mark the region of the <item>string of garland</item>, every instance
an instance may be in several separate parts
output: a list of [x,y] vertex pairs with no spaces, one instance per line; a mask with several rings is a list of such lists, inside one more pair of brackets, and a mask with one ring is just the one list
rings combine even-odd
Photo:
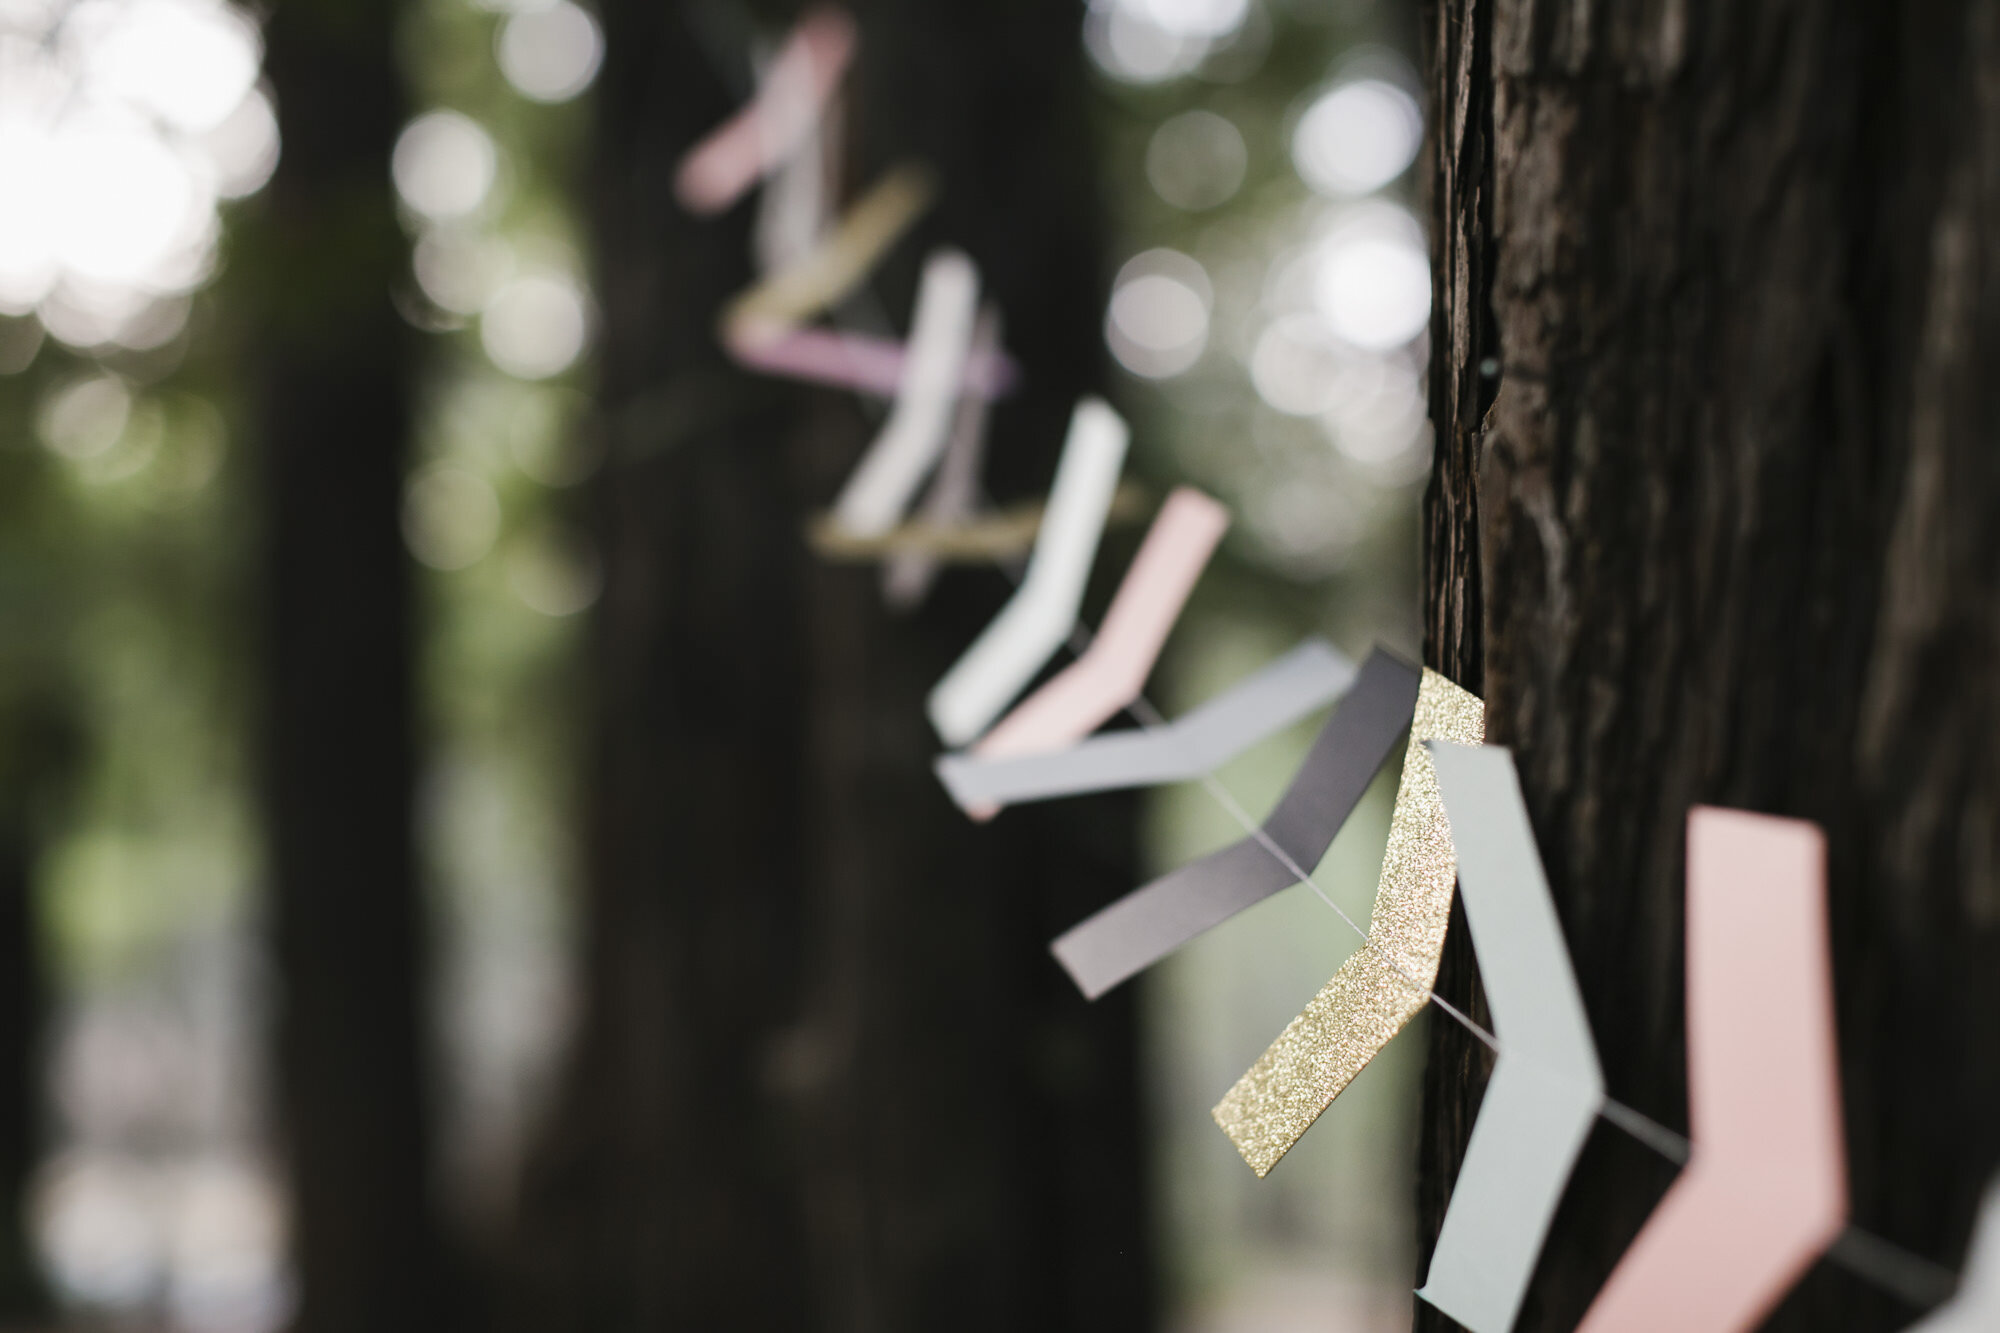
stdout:
[[[1685,1170],[1583,1320],[1585,1333],[1657,1324],[1665,1307],[1680,1327],[1749,1328],[1819,1255],[1920,1308],[1946,1301],[1956,1284],[1950,1272],[1848,1223],[1824,932],[1823,844],[1813,826],[1740,812],[1696,809],[1689,817],[1690,1062],[1729,1074],[1695,1098],[1692,1141],[1606,1094],[1507,752],[1483,746],[1483,703],[1447,680],[1376,653],[1271,818],[1259,825],[1203,762],[1185,766],[1245,835],[1243,842],[1129,895],[1092,920],[1127,936],[1163,903],[1205,902],[1193,930],[1205,929],[1275,890],[1237,884],[1247,854],[1277,868],[1276,888],[1305,885],[1361,939],[1361,947],[1216,1108],[1215,1117],[1261,1176],[1422,1006],[1434,1005],[1496,1054],[1495,1071],[1424,1288],[1418,1293],[1478,1333],[1507,1333],[1588,1123],[1600,1117]],[[1026,755],[1061,755],[1121,709],[1154,738],[1180,739],[1140,687],[1227,517],[1183,532],[1206,497],[1171,499],[1119,592],[1101,644],[1075,614],[1124,459],[1124,424],[1102,403],[1081,403],[1046,507],[1000,521],[977,517],[969,503],[907,521],[915,489],[946,453],[976,459],[982,425],[954,432],[950,403],[1000,393],[1013,374],[992,333],[979,342],[976,270],[956,251],[932,256],[907,347],[865,344],[800,326],[856,289],[931,201],[935,186],[921,167],[903,166],[882,179],[829,230],[817,219],[764,229],[806,237],[724,312],[721,341],[747,367],[868,392],[895,385],[893,410],[831,515],[814,525],[814,547],[834,558],[938,556],[1002,561],[1034,535],[1026,573],[1009,605],[932,696],[932,718],[949,743],[974,743],[952,774]],[[802,18],[743,111],[688,153],[676,185],[691,211],[715,213],[779,170],[822,171],[827,135],[817,133],[859,38],[849,17],[827,8]],[[1367,728],[1410,735],[1381,880],[1367,929],[1337,903],[1306,868],[1321,856],[1384,754],[1353,740]],[[1519,1020],[1526,1037],[1504,1041],[1432,990],[1455,883],[1464,899],[1499,1027]],[[1936,1333],[1991,1326],[2000,1286],[2000,1187],[1989,1197],[1964,1290],[1917,1329]],[[1532,1198],[1510,1198],[1480,1181],[1482,1134],[1545,1159]],[[1736,1004],[1761,964],[1797,983],[1747,1023]],[[994,718],[1066,640],[1078,662],[994,725]],[[1104,982],[1063,949],[1055,951],[1092,998],[1166,951],[1161,948]],[[1741,961],[1744,904],[1769,917],[1749,968]],[[1762,1207],[1746,1248],[1729,1212]],[[1736,894],[1728,920],[1712,905],[1719,892]],[[958,797],[976,818],[999,807]],[[1754,862],[1770,873],[1752,885],[1741,867]],[[1388,704],[1368,691],[1370,680],[1395,693]],[[1789,1033],[1759,1045],[1754,1027]]]

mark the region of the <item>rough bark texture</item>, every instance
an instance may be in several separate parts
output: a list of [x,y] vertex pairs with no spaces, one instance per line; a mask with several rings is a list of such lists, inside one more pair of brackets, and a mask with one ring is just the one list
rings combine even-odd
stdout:
[[391,51],[396,7],[385,0],[285,0],[267,24],[268,72],[279,93],[283,156],[246,247],[246,292],[260,313],[252,361],[259,404],[265,517],[264,779],[270,892],[280,999],[276,1037],[279,1102],[290,1177],[301,1330],[435,1330],[443,1322],[441,1257],[430,1204],[431,1164],[423,1067],[423,928],[412,833],[413,702],[410,564],[398,526],[410,414],[411,334],[390,303],[407,263],[386,168],[404,114]]
[[[1082,1004],[1043,951],[1047,939],[1133,882],[1133,807],[1117,799],[1016,812],[980,829],[952,809],[931,775],[924,693],[997,608],[1008,586],[992,572],[951,574],[922,614],[899,621],[883,611],[876,568],[820,564],[802,546],[805,517],[828,504],[871,429],[847,399],[752,378],[727,365],[713,337],[718,305],[749,277],[748,204],[717,220],[689,218],[669,194],[675,157],[728,112],[747,84],[747,46],[705,6],[619,0],[601,6],[607,34],[593,193],[603,314],[600,403],[611,457],[594,497],[608,585],[593,631],[595,738],[589,785],[584,1015],[559,1108],[523,1191],[515,1316],[523,1329],[1139,1329],[1151,1314],[1130,997]],[[884,2],[856,7],[865,37],[849,118],[856,186],[898,158],[921,156],[941,173],[941,203],[874,288],[900,326],[923,249],[946,240],[973,254],[1025,360],[1028,390],[996,416],[991,487],[1005,498],[1045,487],[1071,402],[1096,373],[1100,280],[1073,4]]]
[[[1434,435],[1434,474],[1424,502],[1425,662],[1477,694],[1483,690],[1477,488],[1480,425],[1497,385],[1497,336],[1488,299],[1493,261],[1491,225],[1493,128],[1491,114],[1489,17],[1486,6],[1447,4],[1429,5],[1422,35],[1431,92],[1429,131],[1434,303],[1429,393]],[[1424,1119],[1418,1135],[1419,1274],[1426,1267],[1492,1059],[1487,1047],[1434,1011],[1429,1026],[1429,1056],[1423,1082]],[[1438,994],[1488,1029],[1492,1024],[1481,993],[1463,908],[1455,901],[1435,987]],[[1419,1327],[1444,1322],[1433,1309],[1417,1302]]]
[[[1430,512],[1429,655],[1486,694],[1490,739],[1513,748],[1615,1097],[1684,1128],[1681,926],[1684,822],[1691,803],[1720,803],[1818,820],[1832,844],[1830,897],[1855,1222],[1945,1263],[1962,1257],[1976,1201],[2000,1155],[2000,527],[2000,455],[1991,442],[2000,385],[2000,6],[1990,3],[1551,3],[1438,0],[1431,6],[1441,304],[1432,381],[1440,444]],[[1583,1156],[1520,1327],[1569,1329],[1656,1200],[1669,1170],[1603,1125]],[[1911,1312],[1824,1261],[1770,1320],[1769,1328],[1896,1329]],[[1430,1089],[1423,1217],[1432,1235],[1478,1086],[1437,1023],[1441,1068]],[[1484,358],[1500,371],[1491,404],[1471,386]],[[1444,985],[1471,985],[1462,955]]]

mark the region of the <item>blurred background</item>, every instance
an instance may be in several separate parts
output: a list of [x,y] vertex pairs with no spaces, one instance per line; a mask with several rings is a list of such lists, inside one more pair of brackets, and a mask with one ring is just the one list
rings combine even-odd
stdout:
[[[616,739],[637,698],[728,698],[726,685],[675,683],[708,626],[746,625],[743,653],[797,654],[810,676],[774,750],[842,714],[830,661],[904,651],[843,607],[916,628],[899,715],[866,690],[859,723],[917,733],[921,688],[1005,598],[1001,571],[954,569],[916,613],[882,610],[874,569],[788,573],[771,599],[681,511],[644,509],[664,487],[702,498],[713,421],[783,447],[736,454],[738,499],[783,472],[747,537],[796,546],[883,405],[737,371],[713,347],[714,300],[751,277],[760,205],[654,227],[678,154],[750,92],[795,11],[728,0],[598,9],[564,0],[281,0],[268,18],[216,0],[0,0],[0,1310],[9,1326],[242,1332],[360,1325],[315,1310],[356,1290],[371,1208],[410,1224],[393,1242],[432,1294],[368,1271],[428,1327],[530,1318],[517,1291],[652,1290],[606,1257],[561,1267],[541,1240],[603,1210],[561,1165],[625,1132],[576,1126],[593,1100],[631,1100],[624,1040],[669,1045],[676,1022],[732,1040],[732,1021],[620,981],[624,875],[608,807],[661,834],[671,881],[673,781],[631,778]],[[1135,426],[1131,473],[1153,496],[1192,483],[1229,504],[1236,523],[1172,640],[1149,694],[1174,716],[1317,631],[1358,659],[1375,642],[1416,655],[1417,505],[1431,456],[1422,385],[1432,293],[1414,169],[1425,136],[1408,0],[1097,0],[1088,7],[988,3],[954,16],[858,5],[861,54],[842,92],[838,201],[913,154],[942,177],[939,209],[832,323],[891,334],[907,329],[915,269],[929,243],[966,244],[991,278],[1026,390],[995,417],[993,493],[1003,501],[1043,491],[1072,389],[1102,389]],[[1394,1044],[1267,1181],[1251,1176],[1207,1109],[1358,942],[1321,902],[1293,889],[1205,937],[1137,983],[1129,1027],[1090,1030],[1130,1058],[1131,1098],[1082,1140],[1021,1151],[1131,1154],[1129,1262],[1143,1292],[1109,1326],[1245,1332],[1407,1328],[1414,1238],[1410,1204],[1420,1033]],[[1086,1008],[1040,951],[1047,933],[1242,831],[1194,784],[1050,816],[1049,854],[1094,867],[1051,919],[992,939],[1058,1016]],[[1318,878],[1359,919],[1371,897],[1396,773],[1385,771]],[[1317,719],[1235,760],[1220,777],[1256,815],[1277,799]],[[954,895],[953,857],[1040,831],[1011,812],[985,831],[941,833],[915,862],[913,895]],[[829,1302],[902,1315],[749,1317],[741,1326],[927,1326],[890,1279]],[[839,821],[802,777],[743,838],[784,845]],[[637,1294],[544,1327],[727,1327]],[[760,918],[806,976],[827,967],[839,913]],[[884,814],[879,837],[959,815],[928,789]],[[634,655],[629,627],[704,595],[715,604]],[[1021,1233],[1062,1229],[1060,1192],[1009,1208]],[[1086,614],[1097,616],[1133,542],[1130,530],[1103,554]],[[756,1131],[776,1160],[828,1161],[844,1150]],[[1048,193],[1027,225],[991,204],[1025,181]],[[699,253],[737,256],[682,291],[672,256]],[[667,1223],[636,1229],[634,1266],[682,1235]],[[708,749],[654,754],[702,786]],[[973,88],[926,129],[925,89]],[[674,1065],[726,1116],[710,1065]],[[1047,103],[1035,127],[994,111],[1009,97]],[[813,985],[789,999],[787,1024],[814,1017]],[[897,947],[951,949],[913,922]],[[595,1189],[672,1191],[638,1174]],[[912,739],[906,785],[930,782]]]

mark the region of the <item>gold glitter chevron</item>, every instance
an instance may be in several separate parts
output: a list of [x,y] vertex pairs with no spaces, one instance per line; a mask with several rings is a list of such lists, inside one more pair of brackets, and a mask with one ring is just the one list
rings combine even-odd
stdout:
[[1367,939],[1211,1112],[1259,1178],[1267,1173],[1372,1058],[1424,1007],[1443,951],[1456,875],[1455,854],[1435,770],[1423,741],[1436,739],[1476,745],[1483,742],[1484,702],[1429,668],[1423,673]]
[[926,167],[904,163],[886,174],[842,216],[831,233],[798,261],[733,297],[721,315],[725,339],[770,337],[840,302],[864,280],[894,243],[927,211],[937,192],[935,177]]

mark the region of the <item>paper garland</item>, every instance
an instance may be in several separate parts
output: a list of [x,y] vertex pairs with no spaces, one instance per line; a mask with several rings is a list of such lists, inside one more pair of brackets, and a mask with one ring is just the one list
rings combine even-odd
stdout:
[[853,18],[841,9],[829,7],[813,10],[800,20],[767,70],[752,101],[685,154],[676,172],[675,190],[684,207],[698,214],[720,213],[802,147],[819,124],[821,113],[853,56],[858,36]]
[[1307,869],[1317,864],[1409,722],[1419,693],[1419,670],[1378,649],[1364,664],[1354,685],[1325,725],[1282,798],[1258,832],[1133,891],[1063,934],[1050,949],[1082,992],[1092,1000],[1233,915],[1299,882],[1287,863]]
[[1591,1031],[1540,861],[1511,756],[1506,749],[1428,742],[1457,855],[1459,886],[1483,984],[1502,1047],[1488,1082],[1423,1285],[1416,1294],[1474,1333],[1509,1333],[1571,1171],[1605,1097]]
[[[842,330],[801,327],[735,340],[729,349],[733,358],[748,369],[877,397],[894,397],[904,376],[909,353],[903,342]],[[959,391],[970,398],[991,399],[1011,392],[1019,376],[1013,361],[995,347],[974,349],[966,361]]]
[[1968,1252],[1962,1284],[1955,1297],[1905,1333],[1989,1333],[2000,1328],[2000,1181],[1993,1183],[1986,1192]]
[[955,801],[966,808],[983,802],[1015,803],[1122,788],[1153,786],[1196,779],[1218,768],[1244,750],[1339,697],[1355,679],[1355,666],[1323,640],[1309,639],[1284,656],[1173,723],[1143,730],[1104,734],[1055,753],[1017,758],[995,758],[946,753],[934,761],[937,773]]
[[[1213,1111],[1260,1177],[1430,998],[1460,854],[1470,930],[1503,1042],[1420,1295],[1476,1333],[1510,1330],[1577,1151],[1600,1112],[1638,1133],[1645,1117],[1608,1101],[1508,755],[1476,747],[1484,727],[1479,700],[1425,670],[1367,941]],[[1586,1315],[1579,1332],[1751,1328],[1845,1227],[1846,1195],[1825,919],[1823,838],[1811,824],[1700,807],[1690,813],[1687,952],[1692,1149],[1687,1166]],[[722,339],[745,366],[898,398],[895,411],[815,543],[894,556],[884,587],[894,601],[915,599],[954,540],[995,544],[969,524],[985,402],[1013,378],[990,311],[974,348],[975,287],[930,264],[908,346],[797,323],[844,298],[930,202],[930,177],[915,167],[891,172],[817,243],[826,168],[834,90],[853,52],[853,21],[838,10],[809,14],[765,73],[756,100],[686,157],[675,186],[692,212],[717,211],[782,168],[800,177],[766,198],[770,256],[800,256],[730,303]],[[1149,565],[1172,564],[1135,610],[1106,623],[1105,646],[1025,703],[979,754],[941,757],[939,775],[966,808],[1194,776],[1339,692],[1353,669],[1313,642],[1176,723],[1047,752],[1131,701],[1215,539],[1181,534],[1164,555],[1136,560],[1118,606]],[[1178,899],[1167,876],[1067,933],[1053,948],[1092,996],[1250,902],[1305,878],[1359,794],[1350,772],[1371,750],[1358,739],[1328,768],[1329,736],[1400,728],[1401,710],[1371,707],[1373,658],[1272,816],[1251,838],[1188,868]],[[1125,426],[1103,403],[1079,403],[1025,584],[930,696],[932,722],[951,745],[976,737],[1056,649],[1075,612],[1123,461]],[[1960,1294],[1910,1333],[1960,1333],[2000,1327],[2000,1184],[1986,1196]],[[948,458],[916,524],[896,524],[949,440]]]
[[928,714],[939,735],[950,745],[962,745],[980,735],[1060,647],[1074,623],[1129,442],[1129,430],[1121,417],[1099,398],[1085,398],[1076,406],[1025,578],[1010,602],[929,694]]
[[1577,1333],[1752,1329],[1846,1225],[1847,1201],[1825,903],[1824,836],[1811,823],[1700,806],[1689,814],[1687,844],[1687,1044],[1692,1151],[1687,1164],[1589,1309]]
[[796,264],[767,277],[735,297],[723,311],[721,322],[723,344],[740,356],[747,345],[779,338],[796,324],[841,301],[872,271],[882,256],[929,207],[936,191],[932,176],[924,169],[907,163],[889,172],[843,215],[833,231]]
[[[990,758],[1055,751],[1085,736],[1136,701],[1187,599],[1229,523],[1228,509],[1200,492],[1183,486],[1168,496],[1115,595],[1098,634],[1078,660],[1013,709],[971,749],[974,755]],[[999,811],[1000,802],[983,802],[967,807],[967,814],[982,822]]]
[[863,537],[880,535],[895,525],[944,450],[958,397],[960,380],[973,337],[978,305],[979,276],[971,260],[960,251],[944,248],[927,259],[920,281],[902,379],[889,417],[846,483],[833,508],[835,520],[847,533]]
[[[972,519],[980,497],[980,479],[984,463],[990,395],[969,382],[981,361],[1005,366],[1001,350],[1002,322],[997,306],[988,303],[977,318],[945,450],[920,509],[922,519],[946,528],[961,526]],[[942,561],[925,552],[901,552],[885,561],[882,581],[884,600],[897,609],[908,609],[921,601],[931,588]]]
[[1455,855],[1434,768],[1422,742],[1438,739],[1477,745],[1483,738],[1483,702],[1434,671],[1424,669],[1367,940],[1211,1112],[1259,1177],[1271,1169],[1356,1075],[1427,1004],[1445,939],[1456,869]]
[[[1047,507],[1042,502],[1030,500],[969,519],[938,521],[924,517],[908,520],[875,537],[854,537],[841,528],[830,514],[817,515],[807,523],[806,538],[814,553],[827,560],[841,562],[878,562],[909,554],[923,555],[943,562],[990,564],[1029,555],[1040,532]],[[1143,518],[1151,505],[1142,489],[1127,483],[1115,490],[1106,517],[1106,527],[1131,523]]]
[[[826,229],[838,195],[845,138],[838,86],[832,85],[820,106],[818,114],[798,145],[767,172],[751,227],[750,245],[759,274],[770,274],[797,263],[817,245]],[[780,59],[762,61],[758,70],[760,90],[768,88],[774,74],[782,68]]]

